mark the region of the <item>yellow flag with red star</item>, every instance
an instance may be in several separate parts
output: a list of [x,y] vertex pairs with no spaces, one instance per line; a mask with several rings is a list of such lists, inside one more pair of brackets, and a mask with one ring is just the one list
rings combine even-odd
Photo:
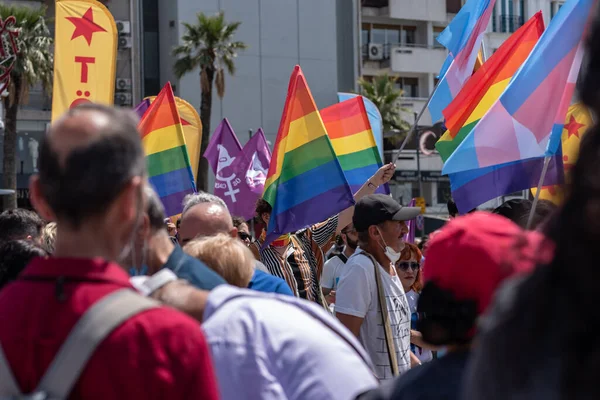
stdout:
[[83,103],[91,102],[112,105],[114,100],[117,42],[117,28],[113,17],[106,7],[101,3],[93,0],[56,0],[53,98],[52,103],[52,121],[57,118],[69,109]]
[[[570,182],[570,171],[574,166],[578,157],[581,140],[586,131],[593,123],[591,115],[587,107],[580,103],[576,103],[569,108],[566,118],[561,138],[563,155],[563,162],[565,174],[565,182]],[[564,187],[560,185],[549,186],[543,187],[540,194],[540,199],[548,200],[557,205],[561,204],[564,199]],[[535,197],[536,192],[536,188],[531,188],[532,193]]]

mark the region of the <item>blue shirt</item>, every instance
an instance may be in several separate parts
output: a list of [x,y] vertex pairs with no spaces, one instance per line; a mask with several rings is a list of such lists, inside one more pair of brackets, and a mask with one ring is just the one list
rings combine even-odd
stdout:
[[227,283],[223,278],[200,261],[183,252],[180,246],[176,246],[163,267],[173,271],[178,278],[186,280],[192,285],[199,289],[206,290],[210,290],[219,285]]
[[266,273],[256,268],[254,274],[247,288],[257,291],[261,292],[276,293],[288,295],[293,296],[293,293],[287,283],[282,279]]

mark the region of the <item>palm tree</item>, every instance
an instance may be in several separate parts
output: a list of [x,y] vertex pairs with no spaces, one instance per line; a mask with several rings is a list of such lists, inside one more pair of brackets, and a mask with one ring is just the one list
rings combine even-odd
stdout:
[[[182,40],[182,44],[177,46],[173,50],[173,54],[177,59],[173,68],[175,75],[179,78],[188,73],[198,71],[200,75],[201,97],[200,115],[203,129],[201,143],[201,154],[204,154],[208,144],[211,131],[210,124],[212,105],[212,90],[214,81],[218,96],[222,98],[225,92],[225,85],[224,68],[232,76],[235,72],[234,59],[237,55],[237,51],[245,49],[247,45],[240,41],[233,41],[233,37],[242,22],[234,22],[226,23],[223,11],[214,16],[208,16],[201,12],[197,14],[197,20],[196,24],[183,23],[185,30]],[[201,156],[196,184],[198,189],[206,190],[208,179],[208,162]]]
[[[49,93],[52,84],[53,70],[53,56],[52,49],[53,39],[45,22],[46,6],[35,8],[23,6],[0,4],[0,18],[5,21],[7,17],[12,16],[16,17],[16,28],[20,31],[17,40],[19,50],[14,66],[10,74],[10,82],[8,88],[8,96],[2,98],[5,112],[5,124],[3,156],[3,164],[4,188],[16,190],[16,152],[17,130],[17,118],[20,105],[27,103],[29,90],[33,86],[41,83],[46,93]],[[4,209],[17,207],[15,195],[4,196]]]
[[373,102],[379,110],[382,117],[384,132],[387,138],[390,132],[399,132],[400,134],[395,134],[390,137],[392,139],[401,140],[410,128],[410,124],[401,118],[401,112],[407,112],[409,111],[399,106],[399,101],[403,94],[403,90],[396,88],[394,84],[395,80],[386,74],[376,76],[371,80],[360,78],[358,82],[360,88],[361,94]]

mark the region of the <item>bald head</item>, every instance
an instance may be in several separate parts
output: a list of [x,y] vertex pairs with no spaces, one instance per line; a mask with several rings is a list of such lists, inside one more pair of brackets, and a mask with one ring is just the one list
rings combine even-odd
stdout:
[[51,125],[46,137],[48,141],[47,143],[58,158],[59,165],[63,168],[66,166],[66,161],[70,154],[78,150],[84,150],[93,143],[108,135],[116,133],[111,129],[111,119],[109,115],[102,110],[93,109],[81,107],[71,110]]
[[197,204],[189,208],[182,216],[179,232],[180,243],[183,245],[196,237],[211,236],[221,233],[228,234],[235,237],[238,231],[234,228],[232,218],[227,209],[220,204],[207,202]]
[[39,170],[39,182],[40,194],[56,216],[77,228],[87,217],[100,216],[117,198],[122,191],[133,178],[145,176],[145,158],[135,116],[132,112],[95,104],[85,104],[69,111],[52,125],[43,139],[40,147]]

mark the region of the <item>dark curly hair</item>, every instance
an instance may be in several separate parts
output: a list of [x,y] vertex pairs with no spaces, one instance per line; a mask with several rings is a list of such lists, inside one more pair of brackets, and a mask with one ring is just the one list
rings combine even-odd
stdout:
[[262,198],[259,198],[256,205],[256,213],[257,217],[261,223],[265,224],[266,223],[262,218],[262,214],[265,213],[269,213],[269,215],[272,211],[272,207],[267,201]]

